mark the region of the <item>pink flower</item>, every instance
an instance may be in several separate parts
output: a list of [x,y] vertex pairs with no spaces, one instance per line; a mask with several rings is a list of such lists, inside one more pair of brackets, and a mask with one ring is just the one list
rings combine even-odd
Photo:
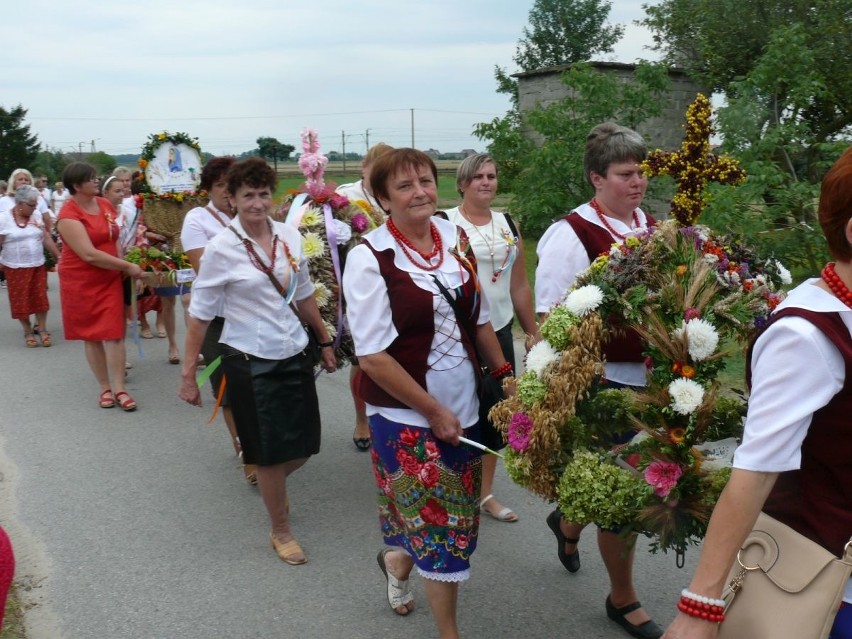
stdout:
[[683,472],[682,468],[677,463],[658,460],[651,463],[644,471],[644,478],[647,483],[654,487],[654,491],[657,496],[661,498],[666,498],[677,483]]
[[438,448],[436,443],[432,440],[426,440],[425,445],[425,450],[427,459],[432,460],[437,460],[440,456],[440,452]]
[[699,310],[695,308],[687,308],[684,314],[684,321],[689,322],[690,320],[700,318],[701,314]]
[[368,220],[366,216],[362,213],[358,213],[353,216],[352,221],[352,227],[355,232],[359,233],[363,233],[367,229],[368,225]]
[[329,202],[333,210],[337,211],[348,206],[350,202],[348,198],[342,195],[336,193],[332,193],[329,199]]
[[432,461],[421,466],[418,477],[423,485],[427,488],[433,487],[438,481],[440,477],[440,472],[438,466]]
[[301,134],[303,151],[306,153],[314,153],[318,151],[320,147],[319,144],[318,134],[316,130],[311,128],[306,127]]
[[530,434],[533,427],[533,423],[529,416],[522,412],[518,412],[513,415],[510,422],[508,430],[508,444],[517,452],[523,452],[529,447]]

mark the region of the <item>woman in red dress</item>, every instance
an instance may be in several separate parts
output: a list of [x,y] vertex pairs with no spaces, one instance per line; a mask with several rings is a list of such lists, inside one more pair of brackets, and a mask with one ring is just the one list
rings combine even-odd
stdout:
[[101,388],[98,404],[103,408],[111,408],[117,403],[125,411],[134,411],[138,405],[127,392],[124,381],[126,354],[123,340],[125,329],[122,276],[141,278],[143,273],[139,266],[118,258],[116,212],[108,201],[97,196],[99,184],[94,166],[78,161],[67,166],[63,174],[63,181],[71,196],[59,213],[57,225],[63,244],[59,268],[63,323],[66,340],[84,340],[87,361]]

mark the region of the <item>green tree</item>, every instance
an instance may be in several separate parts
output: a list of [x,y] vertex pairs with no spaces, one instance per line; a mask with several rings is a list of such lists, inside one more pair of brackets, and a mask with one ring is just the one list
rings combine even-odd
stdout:
[[32,171],[34,175],[39,174],[46,175],[50,181],[51,188],[54,183],[61,180],[64,169],[72,160],[68,155],[57,149],[46,148],[46,149],[39,151]]
[[92,165],[96,168],[97,174],[102,176],[112,172],[112,170],[118,165],[114,157],[102,151],[86,154],[85,161]]
[[19,105],[10,110],[0,107],[0,179],[6,179],[17,168],[31,168],[35,162],[40,146],[36,135],[30,133],[30,126],[23,123],[28,110]]
[[270,137],[258,137],[257,142],[259,155],[265,158],[273,160],[276,172],[277,170],[277,163],[279,159],[283,161],[288,159],[290,154],[295,150],[294,146],[280,143],[276,138]]
[[677,62],[725,96],[728,104],[719,111],[718,127],[724,141],[722,148],[739,158],[750,176],[740,189],[715,190],[703,221],[715,227],[740,229],[763,253],[773,253],[800,274],[815,272],[827,256],[817,221],[815,205],[822,175],[847,144],[852,130],[852,66],[852,6],[848,0],[757,0],[751,3],[731,0],[662,0],[659,4],[645,7],[648,17],[642,22],[653,31],[657,47],[671,62]]
[[[668,85],[667,69],[661,64],[641,63],[637,67],[633,83],[623,83],[611,74],[602,73],[587,64],[575,64],[561,79],[568,89],[568,95],[560,101],[527,113],[525,123],[529,130],[541,143],[533,144],[526,135],[517,145],[522,152],[513,156],[514,169],[517,173],[509,209],[522,221],[528,235],[537,236],[555,219],[570,212],[570,207],[589,198],[593,193],[585,178],[583,167],[585,140],[591,128],[603,121],[614,120],[633,129],[650,118],[662,113],[662,97]],[[506,135],[501,141],[515,139]]]
[[[609,53],[623,34],[622,25],[605,25],[612,5],[608,0],[535,0],[528,16],[530,26],[523,29],[523,37],[518,43],[513,59],[521,71],[528,71],[589,60],[596,53]],[[497,91],[510,95],[515,109],[517,109],[517,82],[501,67],[495,65],[495,78],[498,84]]]

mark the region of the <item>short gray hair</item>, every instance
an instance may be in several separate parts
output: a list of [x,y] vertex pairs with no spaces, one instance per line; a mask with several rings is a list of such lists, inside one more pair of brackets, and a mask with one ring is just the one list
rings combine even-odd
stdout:
[[585,176],[589,184],[593,186],[591,175],[592,171],[605,178],[610,164],[625,162],[643,163],[647,156],[647,146],[642,136],[633,130],[616,124],[612,122],[605,122],[594,127],[588,135],[584,155],[584,166]]
[[125,166],[119,165],[112,170],[112,175],[118,177],[124,175],[132,175],[131,169]]
[[15,191],[14,196],[16,204],[25,203],[29,204],[31,201],[35,201],[36,203],[40,195],[38,190],[33,185],[22,185]]

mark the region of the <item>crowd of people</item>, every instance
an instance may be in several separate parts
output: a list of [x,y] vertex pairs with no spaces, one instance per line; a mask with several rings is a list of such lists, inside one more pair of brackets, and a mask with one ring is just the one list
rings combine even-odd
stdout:
[[[595,195],[552,224],[539,241],[534,293],[527,278],[522,238],[515,219],[492,208],[497,191],[497,164],[487,153],[470,156],[457,167],[458,207],[438,212],[438,170],[430,157],[418,150],[377,145],[365,159],[362,180],[339,189],[346,196],[365,200],[385,213],[385,222],[347,254],[342,279],[347,325],[356,349],[350,384],[355,406],[354,445],[370,454],[378,495],[379,527],[383,545],[377,556],[391,610],[401,617],[414,611],[411,572],[419,574],[440,638],[458,638],[458,586],[470,577],[470,559],[477,546],[481,512],[501,522],[518,522],[518,515],[492,493],[496,461],[468,440],[498,451],[505,443],[479,406],[484,380],[514,393],[515,344],[529,351],[540,339],[538,324],[599,254],[656,224],[641,207],[648,181],[640,166],[647,154],[645,142],[635,131],[607,122],[590,131],[585,150],[585,175]],[[221,406],[234,450],[244,461],[246,480],[256,483],[270,522],[270,545],[279,559],[293,566],[309,561],[290,526],[288,478],[321,449],[321,426],[315,369],[337,370],[333,339],[321,318],[298,229],[273,219],[276,173],[261,159],[222,158],[211,159],[203,168],[200,182],[210,201],[186,213],[181,239],[195,275],[190,294],[161,292],[170,361],[180,358],[174,335],[176,297],[182,296],[187,330],[177,394],[196,407],[203,402],[196,375],[201,363],[221,362],[211,376],[213,399]],[[696,571],[678,606],[680,613],[665,632],[643,607],[632,581],[636,540],[617,527],[597,528],[597,542],[610,585],[602,610],[623,632],[637,638],[716,638],[720,619],[700,615],[703,606],[717,606],[738,550],[762,510],[838,555],[852,532],[852,504],[841,489],[846,477],[848,415],[852,403],[852,151],[848,149],[824,178],[818,214],[834,262],[792,292],[748,351],[751,392],[743,444],[737,449],[732,476],[715,510]],[[13,172],[0,203],[0,263],[5,271],[12,316],[23,326],[26,347],[50,346],[44,253],[57,255],[64,339],[83,341],[87,361],[99,387],[98,406],[133,411],[138,406],[125,387],[128,299],[143,292],[144,275],[139,266],[121,258],[130,247],[156,240],[131,196],[131,172],[122,168],[99,180],[93,166],[79,162],[69,165],[53,191],[22,168]],[[639,335],[630,333],[604,346],[606,387],[642,388],[646,374]],[[581,570],[579,542],[587,522],[568,521],[557,508],[544,521],[557,541],[557,559],[571,573]],[[830,638],[852,639],[852,590],[848,586]],[[52,239],[54,221],[62,249]],[[802,398],[791,411],[789,396]],[[308,346],[313,333],[319,354]],[[801,366],[815,373],[802,379]]]

